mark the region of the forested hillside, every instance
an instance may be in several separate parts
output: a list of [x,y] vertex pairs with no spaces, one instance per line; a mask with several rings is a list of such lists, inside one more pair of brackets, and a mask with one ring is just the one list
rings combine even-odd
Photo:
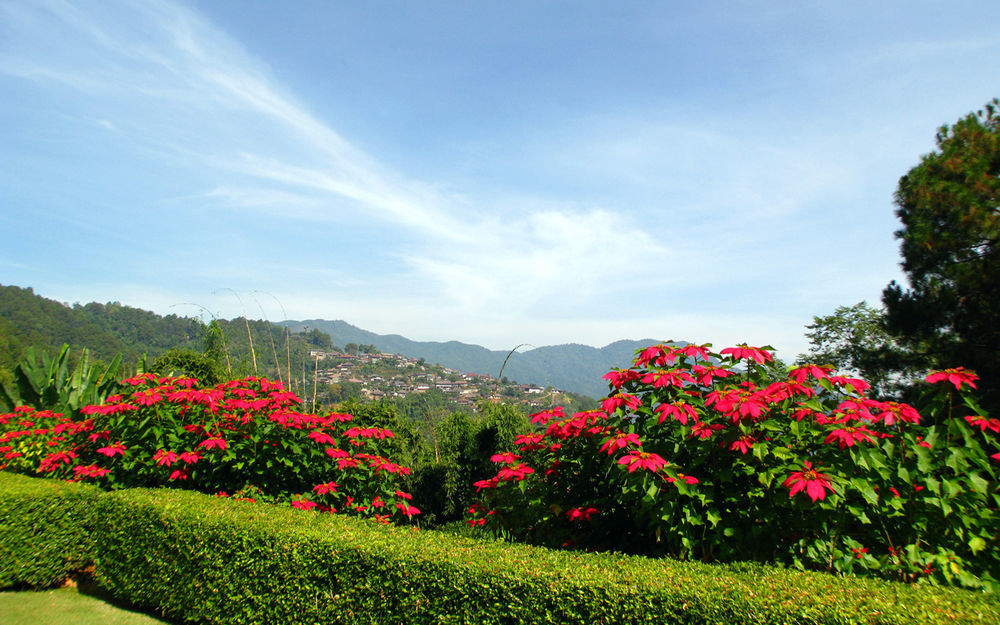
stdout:
[[120,352],[125,362],[134,362],[144,354],[154,357],[171,348],[201,348],[204,328],[198,320],[171,315],[163,317],[151,312],[123,305],[116,302],[104,304],[95,303],[68,305],[36,295],[31,287],[0,286],[0,365],[8,368],[21,359],[29,346],[39,346],[55,351],[65,342],[75,351],[87,347],[95,358],[108,361]]

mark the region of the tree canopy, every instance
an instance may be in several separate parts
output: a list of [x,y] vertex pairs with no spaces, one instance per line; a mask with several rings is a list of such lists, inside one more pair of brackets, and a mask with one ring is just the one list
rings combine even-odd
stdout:
[[902,266],[909,284],[908,288],[893,282],[883,291],[887,329],[907,347],[922,357],[928,367],[966,366],[980,373],[984,405],[994,411],[1000,406],[1000,258],[998,247],[1000,232],[1000,100],[995,99],[981,110],[967,115],[951,126],[942,126],[936,136],[937,150],[927,155],[900,180],[895,196],[896,212],[903,226],[895,235],[901,240]]

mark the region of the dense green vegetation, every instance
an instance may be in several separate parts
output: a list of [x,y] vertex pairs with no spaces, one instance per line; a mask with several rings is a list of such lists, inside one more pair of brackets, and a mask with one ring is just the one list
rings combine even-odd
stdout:
[[[993,598],[953,589],[903,586],[884,582],[805,573],[757,565],[718,566],[606,554],[581,554],[374,524],[336,515],[324,515],[171,490],[137,490],[104,493],[88,490],[81,493],[99,513],[87,530],[92,532],[97,550],[94,574],[116,597],[159,610],[178,620],[223,624],[343,622],[398,623],[642,623],[715,624],[743,622],[800,624],[993,623],[1000,617],[1000,605]],[[48,481],[0,474],[0,503],[36,493],[45,499],[52,491]],[[26,514],[15,514],[7,519],[24,527],[35,523],[31,506]],[[18,551],[11,570],[20,570],[24,556]],[[62,491],[80,486],[62,485]]]

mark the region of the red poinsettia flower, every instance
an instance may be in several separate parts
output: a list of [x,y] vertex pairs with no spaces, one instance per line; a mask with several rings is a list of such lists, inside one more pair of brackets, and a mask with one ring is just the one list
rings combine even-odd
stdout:
[[698,422],[693,425],[690,435],[692,437],[698,437],[704,440],[710,438],[715,432],[724,428],[723,424],[709,424],[702,422]]
[[675,370],[658,370],[650,373],[642,377],[641,381],[645,384],[652,384],[654,388],[673,387],[682,388],[685,383],[694,383],[695,381],[693,377],[685,371]]
[[127,448],[126,448],[122,442],[117,442],[114,444],[109,446],[98,448],[96,452],[109,457],[113,457],[116,455],[123,455]]
[[294,508],[304,510],[309,510],[316,507],[318,504],[314,502],[306,500],[293,500],[290,505]]
[[562,407],[557,407],[552,409],[530,414],[530,422],[536,424],[545,425],[553,419],[564,419],[565,415]]
[[199,453],[192,451],[184,452],[178,455],[178,459],[182,461],[187,464],[193,464],[198,462],[202,457]]
[[495,454],[491,456],[490,461],[496,463],[503,463],[510,464],[515,462],[521,458],[521,457],[517,455],[510,452],[503,452],[505,453]]
[[321,495],[326,494],[330,492],[335,492],[339,485],[334,482],[329,482],[317,485],[313,489],[317,494]]
[[632,369],[617,369],[609,372],[602,376],[602,379],[608,380],[610,385],[617,390],[621,388],[626,382],[637,379],[639,377],[639,373]]
[[723,355],[730,355],[735,360],[740,360],[745,359],[752,360],[760,364],[773,360],[771,353],[761,348],[752,347],[745,344],[741,344],[737,346],[724,349],[719,353]]
[[645,348],[638,356],[635,361],[636,364],[640,366],[645,366],[650,362],[660,357],[665,353],[665,349],[663,345],[657,345]]
[[967,416],[963,418],[972,426],[979,427],[984,432],[988,430],[992,431],[996,433],[1000,433],[1000,419],[994,418],[990,418],[979,416]]
[[694,407],[683,402],[678,401],[670,404],[661,404],[654,409],[661,414],[657,423],[662,424],[668,416],[678,421],[683,425],[687,425],[689,419],[693,422],[697,421],[697,413]]
[[875,442],[872,437],[878,435],[864,426],[845,426],[845,427],[832,431],[826,438],[824,442],[828,444],[835,442],[839,445],[840,449],[847,447],[851,447],[858,442]]
[[569,517],[570,521],[574,521],[579,520],[588,521],[595,515],[600,513],[598,509],[591,507],[582,508],[576,507],[578,508],[572,508],[566,511],[566,516]]
[[310,433],[308,437],[314,441],[320,444],[332,444],[336,442],[332,436],[325,432],[316,430]]
[[638,434],[632,433],[619,432],[611,438],[604,442],[600,447],[600,451],[605,451],[610,455],[616,451],[630,445],[641,446],[642,444]]
[[808,376],[810,376],[817,380],[826,378],[833,369],[828,367],[813,365],[804,365],[790,370],[788,374],[788,379],[803,384]]
[[682,473],[679,473],[674,477],[669,476],[665,478],[667,483],[683,482],[689,485],[694,485],[699,483],[698,479],[692,476],[686,475]]
[[748,453],[752,448],[757,439],[749,435],[742,435],[730,445],[730,450],[734,451],[738,450],[744,455]]
[[625,465],[630,473],[638,469],[645,469],[655,473],[668,464],[659,454],[636,451],[631,451],[626,455],[619,459],[617,463],[621,465]]
[[783,485],[790,488],[789,496],[792,497],[796,494],[804,491],[811,499],[814,502],[825,498],[827,489],[832,490],[831,480],[828,476],[820,473],[813,469],[809,460],[803,463],[803,471],[793,472],[786,480]]
[[525,479],[527,475],[534,473],[534,469],[524,463],[520,463],[501,468],[496,477],[504,481],[519,481]]
[[604,410],[609,413],[614,413],[619,407],[626,406],[633,410],[637,409],[641,403],[638,397],[625,393],[617,393],[601,401],[601,405]]
[[171,451],[161,449],[154,454],[153,459],[157,465],[164,466],[169,466],[179,459],[179,455]]
[[409,517],[422,513],[419,509],[405,502],[400,502],[395,505],[405,516]]
[[925,378],[927,383],[950,382],[955,386],[956,390],[961,390],[962,384],[967,384],[973,389],[977,388],[974,382],[980,378],[974,371],[961,367],[946,369],[932,373]]
[[211,449],[216,448],[222,450],[227,449],[227,444],[226,440],[220,437],[211,437],[201,442],[198,446],[203,447],[207,449]]
[[74,472],[78,478],[95,477],[102,477],[110,472],[110,469],[102,468],[95,465],[88,465],[86,466],[77,466],[73,468]]

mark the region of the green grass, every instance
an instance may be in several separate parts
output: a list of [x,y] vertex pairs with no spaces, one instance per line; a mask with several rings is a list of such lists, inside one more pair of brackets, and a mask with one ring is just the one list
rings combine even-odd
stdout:
[[0,621],[4,625],[169,625],[169,621],[160,620],[116,602],[94,586],[85,585],[80,589],[68,587],[53,590],[0,592]]

